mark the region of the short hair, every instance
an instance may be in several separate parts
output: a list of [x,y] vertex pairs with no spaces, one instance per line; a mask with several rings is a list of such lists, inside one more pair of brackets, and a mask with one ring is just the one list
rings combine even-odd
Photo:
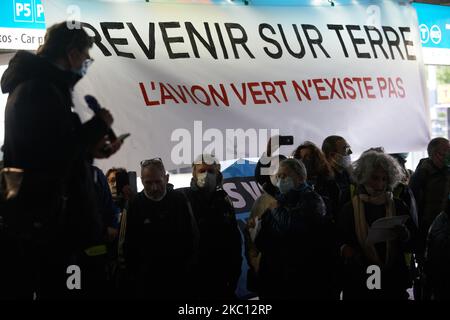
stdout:
[[198,156],[197,157],[192,164],[192,167],[194,171],[197,164],[198,165],[205,164],[208,165],[213,165],[219,173],[221,169],[220,161],[214,156],[215,155],[205,153]]
[[[81,26],[78,28],[68,26],[67,22],[60,22],[62,23],[55,24],[48,28],[45,36],[43,45],[40,46],[37,52],[38,55],[45,56],[51,60],[55,60],[66,56],[71,49],[77,49],[81,51],[87,48],[91,48],[93,45],[93,40]],[[79,22],[75,22],[76,25]]]
[[358,160],[353,163],[353,172],[352,172],[354,181],[359,185],[363,185],[367,183],[371,177],[375,169],[380,168],[386,171],[388,188],[391,190],[404,178],[404,174],[402,169],[396,160],[391,156],[387,154],[375,151],[369,151],[361,155],[361,156]]
[[105,176],[108,178],[111,173],[126,172],[128,171],[125,168],[121,167],[113,167],[109,169],[107,170],[109,171],[107,171]]
[[329,158],[330,153],[338,151],[337,150],[336,145],[339,140],[345,140],[343,137],[335,135],[330,136],[326,137],[322,144],[322,151],[325,155],[326,158]]
[[141,176],[144,169],[154,168],[162,172],[163,176],[164,175],[166,174],[166,170],[162,160],[159,158],[155,158],[153,159],[141,161]]
[[280,162],[280,167],[284,166],[288,168],[299,176],[300,178],[305,179],[307,178],[307,173],[306,168],[302,161],[297,159],[291,158],[290,158]]
[[445,143],[449,144],[449,140],[445,138],[441,137],[438,137],[433,139],[428,143],[427,150],[429,157],[433,156],[434,154],[441,144]]

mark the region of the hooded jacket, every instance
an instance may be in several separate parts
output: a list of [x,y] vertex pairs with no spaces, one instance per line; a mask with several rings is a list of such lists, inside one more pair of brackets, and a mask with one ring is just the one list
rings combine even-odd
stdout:
[[5,111],[5,139],[3,148],[5,167],[14,167],[24,169],[24,179],[17,200],[17,204],[8,220],[8,224],[13,233],[24,236],[36,233],[30,230],[32,225],[42,225],[39,232],[43,238],[58,235],[75,245],[86,246],[93,243],[99,227],[96,220],[93,178],[89,166],[89,150],[107,133],[107,125],[102,119],[96,116],[82,125],[79,116],[72,111],[72,93],[73,87],[80,77],[69,71],[64,71],[44,57],[20,50],[11,61],[1,80],[1,90],[9,95]]

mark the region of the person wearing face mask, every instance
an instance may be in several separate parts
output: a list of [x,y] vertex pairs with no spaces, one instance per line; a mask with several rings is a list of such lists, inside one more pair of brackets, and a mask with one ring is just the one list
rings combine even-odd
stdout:
[[[296,159],[300,159],[305,165],[307,172],[307,181],[313,188],[322,198],[325,203],[327,210],[327,214],[333,218],[333,222],[330,227],[330,237],[335,240],[336,246],[337,246],[336,226],[335,224],[337,217],[340,198],[340,190],[338,185],[335,180],[334,172],[331,166],[326,159],[324,154],[316,145],[306,140],[304,143],[297,147],[292,156]],[[334,258],[333,269],[335,272],[333,281],[337,299],[339,299],[342,285],[341,282],[342,262],[336,253]]]
[[68,265],[76,264],[78,254],[93,244],[98,228],[95,218],[97,206],[94,194],[94,184],[90,166],[93,158],[107,158],[119,149],[121,142],[115,142],[108,154],[100,152],[105,142],[105,137],[114,119],[108,110],[102,109],[91,119],[83,124],[77,114],[73,112],[72,93],[77,82],[85,72],[90,60],[89,52],[93,42],[83,28],[71,28],[64,22],[52,26],[48,29],[43,44],[35,54],[24,51],[16,52],[1,80],[1,91],[9,94],[5,112],[5,124],[4,161],[5,167],[19,168],[24,171],[22,185],[10,215],[5,218],[10,234],[10,247],[20,248],[8,253],[0,252],[5,262],[0,270],[5,279],[0,279],[0,295],[5,294],[7,299],[32,299],[35,291],[37,299],[70,298],[76,295],[75,291],[69,291],[66,285]]
[[288,159],[281,162],[277,173],[278,181],[277,186],[281,193],[277,198],[277,207],[264,213],[261,222],[261,228],[256,238],[256,245],[261,253],[261,258],[259,270],[259,298],[264,299],[281,299],[330,300],[334,299],[332,275],[330,271],[333,259],[333,242],[328,233],[331,219],[327,214],[325,205],[322,199],[307,183],[307,175],[305,167],[301,161],[294,159]]
[[[384,153],[375,151],[369,151],[362,154],[354,166],[353,170],[354,180],[357,184],[356,192],[351,201],[343,207],[338,220],[338,229],[341,255],[345,260],[345,266],[343,300],[404,300],[408,299],[407,289],[412,285],[407,265],[405,259],[405,253],[411,253],[417,232],[414,222],[410,219],[403,225],[397,225],[391,228],[385,241],[380,241],[373,244],[367,241],[370,226],[378,219],[404,215],[409,216],[409,211],[405,204],[400,199],[394,198],[392,190],[403,178],[402,170],[394,158]],[[372,265],[377,265],[381,271],[381,289],[370,290],[367,285],[368,277],[367,268]]]
[[351,168],[351,157],[352,151],[350,146],[344,138],[340,136],[333,135],[327,137],[322,144],[322,151],[324,154],[334,173],[335,180],[338,185],[340,192],[339,202],[337,210],[339,211],[351,198],[351,176],[348,170]]
[[193,297],[197,299],[234,299],[238,281],[241,273],[242,260],[241,237],[238,227],[232,202],[222,187],[222,175],[220,171],[220,163],[215,157],[209,154],[202,154],[197,157],[192,166],[192,178],[190,187],[182,189],[189,201],[195,218],[199,235],[198,258],[192,272],[192,286],[195,290]]
[[190,213],[186,199],[180,191],[174,190],[172,185],[168,183],[169,177],[165,170],[163,163],[159,158],[141,161],[141,178],[144,189],[136,195],[130,204],[127,219],[124,247],[125,263],[132,283],[130,297],[142,299],[160,299],[167,300],[187,298],[191,296],[187,283],[189,268],[189,264],[194,248],[194,238]]
[[448,158],[450,155],[450,142],[445,138],[440,137],[432,139],[427,146],[428,158],[421,159],[414,173],[410,178],[409,185],[413,193],[416,200],[418,212],[420,235],[418,244],[422,259],[424,254],[427,234],[430,226],[439,213],[444,210],[447,200],[446,190],[450,184],[450,175]]

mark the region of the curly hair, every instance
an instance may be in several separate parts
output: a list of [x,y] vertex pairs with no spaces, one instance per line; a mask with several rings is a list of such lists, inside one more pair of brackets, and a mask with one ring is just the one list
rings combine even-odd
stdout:
[[332,169],[323,152],[313,143],[309,141],[305,141],[304,143],[298,146],[292,154],[293,158],[300,160],[301,158],[300,154],[301,150],[305,149],[309,150],[311,155],[310,158],[313,165],[312,172],[308,172],[308,176],[323,176],[329,178],[334,178],[334,173]]
[[395,159],[391,156],[387,154],[375,151],[369,151],[362,154],[360,158],[355,162],[353,164],[353,172],[352,172],[354,181],[359,185],[363,185],[367,183],[376,169],[381,168],[386,171],[388,188],[391,190],[403,179],[404,175],[403,170]]

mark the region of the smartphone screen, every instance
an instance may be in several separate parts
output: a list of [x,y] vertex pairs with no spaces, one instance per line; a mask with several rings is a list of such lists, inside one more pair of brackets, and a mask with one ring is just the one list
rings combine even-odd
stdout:
[[279,143],[280,147],[282,145],[293,145],[294,141],[294,137],[292,136],[280,136],[279,139]]

